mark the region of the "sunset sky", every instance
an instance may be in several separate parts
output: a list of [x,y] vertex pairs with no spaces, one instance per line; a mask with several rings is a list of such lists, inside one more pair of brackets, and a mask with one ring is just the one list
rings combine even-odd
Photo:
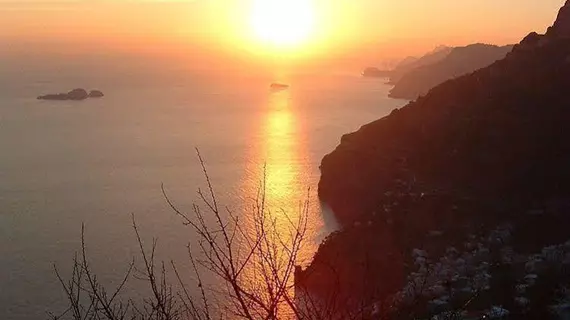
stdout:
[[553,21],[564,0],[397,0],[179,0],[0,0],[0,47],[24,50],[28,48],[89,48],[93,50],[132,50],[145,51],[192,50],[196,52],[218,52],[260,55],[280,54],[295,56],[324,56],[331,53],[386,59],[421,53],[438,45],[459,45],[477,42],[504,44],[517,42],[531,31],[543,32]]

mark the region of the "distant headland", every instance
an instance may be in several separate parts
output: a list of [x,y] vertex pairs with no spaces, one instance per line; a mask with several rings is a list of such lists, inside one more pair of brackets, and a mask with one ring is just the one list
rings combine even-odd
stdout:
[[373,67],[366,68],[362,73],[363,77],[382,78],[387,78],[389,84],[394,86],[390,92],[389,96],[393,98],[412,100],[424,95],[431,89],[444,82],[473,72],[484,67],[488,66],[494,62],[503,59],[512,49],[513,45],[499,46],[480,43],[476,43],[461,47],[454,47],[440,46],[419,58],[408,57],[398,64],[391,70],[383,70]]

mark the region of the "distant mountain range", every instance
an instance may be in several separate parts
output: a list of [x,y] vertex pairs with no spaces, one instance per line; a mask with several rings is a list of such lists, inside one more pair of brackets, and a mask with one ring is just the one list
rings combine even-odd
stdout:
[[391,84],[395,84],[396,83],[409,72],[417,68],[436,63],[443,59],[451,52],[453,48],[445,46],[439,46],[419,58],[413,57],[408,57],[402,60],[390,73],[389,79]]
[[394,98],[409,99],[414,99],[421,95],[425,95],[432,88],[448,80],[474,71],[487,66],[496,61],[504,58],[512,49],[513,45],[503,46],[499,46],[484,44],[474,44],[463,47],[452,48],[445,57],[434,63],[417,66],[400,76],[399,80],[395,81],[395,85],[389,95]]
[[[408,57],[404,59],[392,70],[379,70],[375,68],[367,68],[363,73],[364,76],[371,77],[389,78],[388,83],[395,86],[390,93],[390,97],[400,99],[405,99],[412,100],[427,93],[432,88],[446,81],[472,72],[489,65],[494,62],[503,58],[512,50],[513,45],[499,46],[488,44],[478,43],[460,47],[438,46],[433,50],[418,58],[414,57]],[[369,71],[374,69],[374,73]]]

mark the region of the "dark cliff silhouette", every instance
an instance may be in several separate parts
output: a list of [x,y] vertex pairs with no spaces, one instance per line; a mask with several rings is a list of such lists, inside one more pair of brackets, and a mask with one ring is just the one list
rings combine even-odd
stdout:
[[348,222],[361,213],[375,210],[382,195],[408,183],[425,192],[437,190],[455,194],[490,197],[527,194],[550,196],[553,192],[565,195],[570,185],[570,170],[563,165],[570,156],[570,141],[564,138],[570,129],[566,124],[570,111],[567,107],[570,99],[566,89],[570,83],[570,32],[564,34],[561,20],[570,19],[570,16],[561,16],[544,37],[532,33],[520,42],[506,58],[473,73],[441,84],[422,97],[386,117],[364,126],[356,132],[343,136],[340,145],[322,160],[319,193],[322,199],[330,204],[341,220]]
[[459,47],[453,48],[449,54],[444,58],[436,63],[418,67],[403,75],[401,79],[395,83],[395,87],[390,91],[390,96],[394,98],[409,99],[415,99],[421,95],[425,95],[430,89],[443,82],[466,74],[487,66],[496,61],[502,59],[511,51],[513,46],[497,46],[485,44],[474,44],[463,47]]
[[[570,139],[570,93],[570,0],[561,10],[555,23],[544,36],[532,32],[504,58],[487,67],[436,86],[424,96],[383,118],[363,126],[360,130],[342,137],[340,145],[322,160],[319,193],[320,199],[330,205],[343,228],[322,244],[311,266],[303,273],[304,285],[323,295],[338,287],[359,289],[345,292],[345,299],[376,301],[405,281],[402,272],[410,262],[405,253],[416,247],[432,247],[435,252],[445,245],[456,243],[471,233],[476,234],[506,221],[512,223],[517,246],[523,251],[566,241],[570,236],[567,226],[570,222]],[[327,267],[339,263],[341,272],[331,273]],[[375,284],[381,289],[373,296],[369,290]],[[436,240],[432,238],[433,233],[440,235]]]

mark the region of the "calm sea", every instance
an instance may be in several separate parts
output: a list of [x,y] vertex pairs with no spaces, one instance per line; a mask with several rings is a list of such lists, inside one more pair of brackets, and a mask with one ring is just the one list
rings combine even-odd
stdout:
[[[206,187],[195,149],[200,149],[220,201],[234,212],[245,214],[254,202],[257,190],[265,175],[270,210],[296,211],[300,202],[306,199],[309,187],[310,217],[308,252],[312,252],[324,236],[335,228],[334,219],[319,203],[316,195],[320,160],[337,146],[342,135],[386,114],[404,102],[387,98],[388,87],[380,80],[361,78],[357,73],[283,73],[279,76],[254,76],[216,72],[193,71],[174,67],[157,70],[100,67],[89,63],[35,67],[28,65],[6,66],[0,76],[0,319],[46,319],[46,311],[61,311],[63,296],[53,270],[54,263],[65,273],[69,269],[74,252],[79,249],[81,224],[85,222],[87,248],[93,266],[103,279],[116,280],[137,251],[131,220],[134,213],[145,242],[156,236],[161,259],[185,260],[185,244],[194,238],[167,206],[160,188],[163,183],[174,202],[183,210],[190,210],[192,203],[197,201],[196,189]],[[102,90],[106,95],[103,99],[74,102],[39,101],[34,98],[39,94],[66,91],[76,87]],[[291,85],[289,90],[271,92],[268,85],[273,81],[282,81]]]

